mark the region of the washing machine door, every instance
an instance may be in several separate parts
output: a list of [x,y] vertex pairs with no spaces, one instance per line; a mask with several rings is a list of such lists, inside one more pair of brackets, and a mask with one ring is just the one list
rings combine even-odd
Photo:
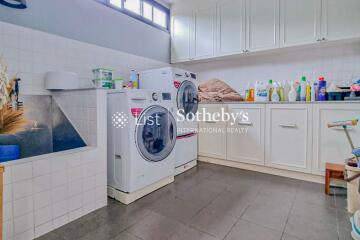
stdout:
[[183,81],[178,91],[177,98],[177,102],[178,110],[183,110],[182,114],[186,116],[187,114],[191,113],[195,114],[197,112],[198,108],[198,93],[197,88],[193,82],[186,80],[184,81]]
[[175,120],[173,116],[166,108],[159,106],[152,106],[144,111],[139,117],[138,122],[136,129],[135,135],[136,143],[138,150],[145,160],[152,162],[159,162],[163,160],[169,156],[173,150],[175,145],[176,139],[176,124]]

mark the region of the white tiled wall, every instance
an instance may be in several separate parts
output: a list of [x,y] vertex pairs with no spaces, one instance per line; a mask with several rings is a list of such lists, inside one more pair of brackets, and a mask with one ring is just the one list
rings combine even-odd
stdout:
[[341,43],[331,46],[312,47],[307,49],[295,49],[291,48],[285,51],[277,51],[270,54],[227,60],[221,60],[204,63],[193,63],[190,65],[184,65],[180,66],[198,73],[199,81],[218,78],[226,82],[242,94],[248,82],[254,83],[257,81],[267,81],[272,78],[275,81],[281,81],[286,80],[290,81],[299,80],[304,74],[310,80],[316,80],[319,75],[324,75],[328,81],[348,85],[352,78],[360,75],[360,42],[354,43]]
[[[69,114],[70,120],[77,123],[81,133],[88,137],[87,141],[92,142],[90,147],[46,155],[5,163],[4,190],[4,239],[33,239],[106,205],[107,201],[107,195],[106,188],[107,184],[106,149],[106,91],[100,90],[76,90],[78,91],[65,92],[56,94],[56,100],[63,104],[67,102],[63,99],[72,100],[77,96],[86,96],[84,101],[77,102],[75,110],[82,111],[86,108],[90,108],[96,111],[87,117],[71,119],[77,114]],[[93,127],[89,129],[83,127],[85,121]],[[65,112],[72,110],[66,103]]]
[[[80,78],[82,87],[87,87],[91,86],[92,74],[92,69],[100,67],[106,67],[115,69],[115,76],[122,76],[127,80],[131,69],[142,70],[166,66],[169,64],[150,59],[133,55],[118,51],[97,46],[30,29],[10,24],[4,22],[0,22],[0,53],[9,64],[10,75],[17,74],[22,80],[21,85],[21,93],[26,94],[50,94],[44,88],[44,76],[47,71],[59,70],[70,71],[78,73]],[[111,40],[116,42],[116,39]]]

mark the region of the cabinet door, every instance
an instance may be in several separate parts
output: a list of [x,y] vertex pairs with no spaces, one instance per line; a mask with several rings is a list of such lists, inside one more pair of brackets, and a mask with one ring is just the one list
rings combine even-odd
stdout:
[[217,12],[218,20],[218,46],[217,50],[219,55],[226,55],[240,53],[245,49],[245,0],[224,0],[219,2],[218,3]]
[[[218,121],[205,120],[199,122],[199,155],[201,156],[217,158],[222,159],[226,159],[226,122]],[[207,113],[211,114],[216,113],[220,113],[222,108],[225,106],[209,105],[199,107],[199,112],[203,112],[203,109],[205,109]],[[223,110],[226,111],[226,109]]]
[[[229,106],[229,113],[235,114],[238,116],[235,122],[231,122],[228,126],[227,141],[227,160],[245,163],[255,164],[260,165],[264,165],[264,147],[265,147],[264,143],[265,141],[264,136],[265,110],[264,105],[256,104],[258,105],[233,105]],[[248,119],[244,119],[243,114],[246,114]]]
[[266,131],[267,135],[266,140],[266,165],[272,167],[295,171],[306,172],[306,173],[311,172],[311,153],[312,115],[311,108],[307,105],[287,105],[268,105],[266,111],[267,121]]
[[322,33],[324,37],[328,40],[333,40],[360,37],[360,0],[323,0],[322,29]]
[[[316,125],[314,126],[313,153],[314,159],[312,172],[315,174],[324,174],[326,162],[344,164],[344,160],[347,158],[352,157],[351,152],[351,148],[344,131],[341,127],[332,128],[328,128],[327,124],[331,122],[354,119],[358,119],[360,115],[360,104],[319,104],[314,107],[314,122]],[[355,127],[350,127],[349,132],[355,146],[356,147],[360,147],[360,126]]]
[[247,27],[246,33],[247,37],[247,50],[251,51],[272,49],[279,47],[279,0],[269,0],[265,1],[261,0],[246,0],[246,13],[247,19],[246,23]]
[[191,11],[181,10],[177,10],[179,11],[174,10],[171,19],[171,59],[172,63],[187,61],[190,59],[190,47],[191,25],[193,20]]
[[207,58],[214,57],[215,47],[215,39],[216,17],[216,4],[211,3],[207,4],[203,4],[194,11],[195,26],[194,33],[194,55],[195,59],[202,59]]
[[305,44],[317,42],[320,38],[321,14],[321,0],[280,0],[280,41],[281,47]]

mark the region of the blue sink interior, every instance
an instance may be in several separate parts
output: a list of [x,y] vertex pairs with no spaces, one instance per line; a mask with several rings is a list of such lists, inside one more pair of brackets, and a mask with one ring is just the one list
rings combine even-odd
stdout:
[[69,120],[51,96],[24,96],[21,100],[23,101],[26,112],[26,117],[29,123],[25,131],[12,135],[8,135],[0,134],[0,145],[20,145],[20,158],[25,158],[45,154],[78,148],[86,146],[86,143],[78,133]]

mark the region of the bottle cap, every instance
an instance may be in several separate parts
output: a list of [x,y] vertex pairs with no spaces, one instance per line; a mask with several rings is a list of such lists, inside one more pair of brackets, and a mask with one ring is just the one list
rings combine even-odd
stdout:
[[306,77],[304,76],[302,76],[301,80],[305,82],[306,81]]
[[273,82],[273,80],[271,78],[269,81],[269,84],[272,84]]
[[325,79],[325,77],[324,76],[320,76],[319,79],[319,81],[324,81]]

